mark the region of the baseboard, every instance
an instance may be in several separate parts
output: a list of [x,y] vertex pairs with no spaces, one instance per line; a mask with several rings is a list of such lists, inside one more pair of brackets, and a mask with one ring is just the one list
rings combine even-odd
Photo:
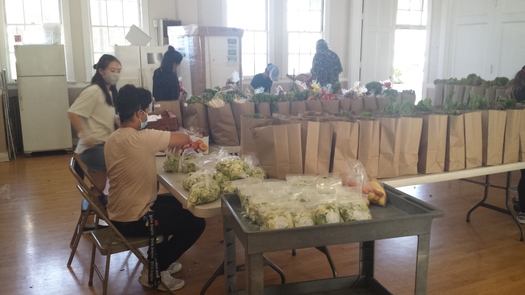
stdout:
[[10,160],[9,157],[8,153],[6,152],[1,152],[0,155],[0,162],[6,162]]

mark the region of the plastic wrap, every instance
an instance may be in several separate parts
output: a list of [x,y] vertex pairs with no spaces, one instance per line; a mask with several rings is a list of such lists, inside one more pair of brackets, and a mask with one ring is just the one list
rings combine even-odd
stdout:
[[177,172],[179,171],[180,159],[180,151],[177,147],[172,149],[167,149],[166,152],[166,159],[164,162],[163,166],[163,170],[167,172]]
[[192,185],[190,189],[190,193],[188,199],[188,206],[192,206],[204,204],[212,202],[216,200],[220,197],[220,189],[219,185],[215,182],[210,174],[203,174],[204,178],[198,182]]
[[186,173],[195,172],[197,171],[197,167],[196,163],[198,163],[198,160],[202,158],[202,154],[198,153],[193,149],[191,148],[187,148],[189,149],[185,149],[180,157],[180,165],[179,172],[182,173]]

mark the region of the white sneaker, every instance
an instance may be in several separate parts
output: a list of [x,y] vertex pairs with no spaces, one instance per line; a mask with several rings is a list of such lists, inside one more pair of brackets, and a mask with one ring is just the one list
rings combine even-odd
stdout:
[[[161,279],[164,284],[172,291],[175,291],[180,289],[186,284],[183,280],[172,277],[170,273],[167,271],[162,271],[161,274]],[[151,287],[148,282],[148,277],[147,272],[146,274],[142,274],[139,278],[139,283],[144,286],[150,288],[152,288]],[[158,290],[163,291],[167,291],[163,285],[159,285]]]
[[178,262],[174,262],[168,267],[166,271],[170,273],[170,274],[174,274],[179,272],[182,268],[182,267],[181,263]]
[[520,224],[525,224],[525,213],[518,213],[517,218]]

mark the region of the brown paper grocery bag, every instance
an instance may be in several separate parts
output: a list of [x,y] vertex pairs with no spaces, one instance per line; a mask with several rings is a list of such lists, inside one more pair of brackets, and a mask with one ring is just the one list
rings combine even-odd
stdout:
[[267,117],[271,117],[272,114],[271,111],[270,103],[264,102],[256,104],[255,105],[256,113],[259,113]]
[[340,111],[340,109],[339,100],[322,100],[321,103],[323,112],[332,114],[339,113]]
[[363,106],[365,111],[369,111],[373,112],[378,109],[377,108],[376,98],[373,96],[365,96],[361,99],[363,99]]
[[209,127],[207,115],[207,109],[206,105],[199,103],[193,104],[184,104],[182,108],[182,118],[183,126],[187,129],[191,127],[198,128],[204,131],[205,135],[209,135]]
[[351,104],[350,109],[351,113],[353,113],[357,115],[360,115],[364,110],[364,106],[363,99],[360,97],[356,98],[350,99]]
[[307,111],[306,109],[306,105],[304,101],[293,101],[295,102],[290,102],[290,115],[295,116]]
[[325,174],[329,173],[331,159],[332,141],[333,131],[331,122],[316,122],[308,121],[306,145],[304,171],[305,174]]
[[333,139],[334,144],[332,162],[332,172],[338,174],[344,172],[347,159],[357,159],[359,136],[359,122],[338,121],[332,123],[334,132]]
[[496,87],[495,92],[495,100],[498,101],[500,97],[501,96],[505,96],[505,97],[507,96],[506,91],[506,87]]
[[468,101],[468,99],[472,90],[473,86],[469,85],[465,85],[465,87],[463,95],[463,99],[461,100],[463,103],[467,103]]
[[351,104],[351,99],[343,99],[339,100],[339,102],[341,111],[348,112],[350,112]]
[[463,98],[465,90],[465,86],[467,85],[454,85],[454,90],[453,101],[454,103],[459,102],[463,102]]
[[483,165],[486,166],[503,164],[503,148],[505,131],[506,117],[506,111],[494,110],[482,110],[483,142]]
[[235,122],[230,104],[227,104],[222,107],[218,108],[214,108],[208,107],[207,111],[210,131],[210,135],[212,140],[216,145],[223,146],[236,146],[240,145]]
[[362,119],[358,121],[359,125],[358,155],[357,159],[363,164],[367,171],[369,179],[377,178],[378,174],[379,153],[380,143],[380,124],[379,120],[375,119]]
[[256,147],[257,155],[260,166],[265,170],[268,177],[285,180],[286,174],[302,174],[303,169],[302,164],[301,135],[300,124],[296,123],[291,124],[273,125],[262,127],[257,127],[252,129],[252,137]]
[[159,112],[166,111],[172,111],[175,115],[177,118],[178,122],[178,126],[183,126],[182,120],[181,103],[179,100],[172,100],[170,101],[154,101],[153,104],[153,111],[155,114],[158,110]]
[[239,141],[240,143],[241,129],[241,116],[244,115],[253,115],[255,112],[255,107],[253,102],[237,103],[233,102],[235,103],[231,103],[231,106],[234,119],[238,135],[239,135]]
[[520,109],[522,110],[519,110],[520,118],[520,122],[519,141],[519,161],[525,161],[525,109]]
[[423,118],[401,117],[392,118],[390,117],[383,117],[380,119],[381,125],[381,132],[379,160],[378,174],[378,178],[388,178],[409,175],[417,174],[418,157]]
[[419,150],[418,173],[422,174],[439,173],[444,171],[446,145],[447,131],[448,115],[438,115],[431,114],[429,115],[424,115],[423,117],[422,135]]
[[452,94],[453,96],[455,91],[454,89],[455,85],[453,84],[449,84],[445,83],[444,89],[443,104],[445,104],[447,97]]
[[251,115],[241,115],[241,124],[240,147],[240,152],[239,150],[240,155],[245,155],[256,154],[256,150],[255,145],[253,141],[252,134],[252,129],[256,127],[261,127],[276,124],[281,121],[277,118],[273,118],[273,117],[261,119],[262,118],[255,118]]
[[277,102],[277,108],[276,112],[280,114],[286,115],[290,115],[290,102],[288,101],[284,101],[286,102]]
[[507,110],[504,142],[503,161],[504,164],[517,162],[519,158],[520,137],[521,119],[522,110]]
[[432,104],[435,106],[439,106],[443,105],[444,98],[445,84],[446,83],[437,83],[436,85],[435,83],[434,97],[432,101]]
[[387,96],[377,96],[375,97],[376,99],[377,109],[378,111],[382,111],[385,107],[391,103],[391,98]]
[[476,111],[472,112],[468,112],[464,114],[465,145],[465,167],[466,169],[478,167],[482,166],[483,145],[482,138],[482,126],[481,111]]
[[487,88],[486,89],[485,95],[488,97],[490,102],[494,102],[496,99],[496,87],[492,86]]
[[465,142],[464,121],[463,114],[459,115],[449,115],[448,119],[447,136],[446,148],[445,163],[445,171],[452,171],[461,170],[465,169]]
[[415,104],[415,102],[416,96],[414,94],[402,93],[401,94],[401,102],[405,102],[409,101],[413,104]]
[[305,100],[306,110],[309,111],[323,112],[323,109],[322,104],[320,100],[307,100],[306,102]]

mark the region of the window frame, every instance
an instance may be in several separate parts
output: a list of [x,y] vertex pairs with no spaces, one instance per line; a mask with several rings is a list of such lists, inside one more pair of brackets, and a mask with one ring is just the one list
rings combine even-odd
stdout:
[[[66,74],[67,81],[69,82],[74,80],[74,69],[73,54],[71,38],[70,5],[70,0],[59,0],[61,23],[61,32],[64,48],[65,52]],[[5,69],[7,74],[7,82],[9,86],[17,83],[17,79],[13,78],[13,74],[11,71],[11,64],[9,48],[9,43],[7,31],[7,21],[5,13],[6,9],[6,5],[5,0],[0,1],[0,7],[4,13],[0,14],[0,29],[4,34],[4,38],[0,38],[0,47],[6,51],[0,55],[0,64],[4,65],[1,70]]]
[[[272,0],[266,0],[267,14],[267,45],[268,49],[267,54],[267,63],[271,62],[279,66],[280,70],[280,78],[284,77],[288,74],[292,74],[292,69],[288,69],[288,62],[289,58],[288,47],[287,9],[288,1]],[[327,12],[330,4],[330,0],[322,0],[321,31],[321,37],[326,39],[327,33]],[[223,25],[227,27],[227,0],[223,0]],[[246,75],[243,72],[244,83],[249,83],[254,76]],[[270,19],[270,15],[274,16],[274,19]],[[315,48],[315,44],[311,45]],[[256,71],[255,74],[260,73]],[[296,75],[301,73],[297,72]]]
[[[82,27],[84,39],[89,41],[84,42],[85,70],[85,83],[89,84],[94,73],[93,65],[97,62],[94,60],[93,41],[91,21],[90,0],[81,0],[82,16]],[[141,26],[136,25],[147,34],[149,35],[149,13],[148,9],[149,5],[148,0],[136,0],[140,2],[140,6],[141,8],[140,15],[142,23]]]

